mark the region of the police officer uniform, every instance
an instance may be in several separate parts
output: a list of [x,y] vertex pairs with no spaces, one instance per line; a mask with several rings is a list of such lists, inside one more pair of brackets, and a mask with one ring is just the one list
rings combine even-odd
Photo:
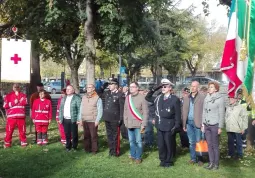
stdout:
[[[123,96],[121,92],[120,93],[117,89],[114,91],[106,91],[104,94],[105,102],[103,114],[103,118],[105,122],[106,129],[109,149],[109,155],[112,156],[119,156],[120,145],[117,143],[121,142],[119,141],[118,128],[123,122],[123,116],[124,102],[125,98]],[[113,84],[118,84],[117,80],[113,79],[108,83]]]
[[[154,99],[155,109],[155,115],[156,113],[155,125],[157,129],[158,147],[159,152],[160,166],[167,167],[173,165],[173,155],[174,139],[173,135],[174,135],[176,130],[180,128],[181,120],[181,109],[180,102],[179,98],[174,95],[169,95],[166,99],[164,95],[165,94],[161,94]],[[161,81],[162,85],[173,85],[168,79],[164,79]]]

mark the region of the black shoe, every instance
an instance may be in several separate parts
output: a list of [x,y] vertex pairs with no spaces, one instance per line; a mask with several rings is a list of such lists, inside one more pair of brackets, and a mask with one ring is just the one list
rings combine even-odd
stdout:
[[214,165],[213,170],[218,170],[219,169],[219,165]]
[[165,163],[164,167],[167,168],[171,167],[172,165],[169,163]]
[[209,170],[213,169],[214,165],[211,163],[209,163],[207,167],[206,165],[204,168]]
[[160,162],[160,165],[158,166],[163,167],[165,166],[165,163],[164,162]]

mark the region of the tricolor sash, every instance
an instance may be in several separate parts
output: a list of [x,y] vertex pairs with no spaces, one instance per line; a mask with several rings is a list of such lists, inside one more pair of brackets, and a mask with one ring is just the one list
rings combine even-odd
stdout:
[[137,110],[133,102],[132,97],[131,95],[128,95],[127,99],[128,97],[128,105],[132,115],[133,115],[133,117],[139,121],[143,121],[143,117],[141,113]]

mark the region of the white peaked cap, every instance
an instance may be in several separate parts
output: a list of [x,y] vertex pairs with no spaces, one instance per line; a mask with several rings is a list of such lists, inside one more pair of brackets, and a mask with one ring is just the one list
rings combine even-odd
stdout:
[[166,79],[162,79],[161,82],[161,84],[166,85],[170,85],[174,86],[174,85],[170,80]]

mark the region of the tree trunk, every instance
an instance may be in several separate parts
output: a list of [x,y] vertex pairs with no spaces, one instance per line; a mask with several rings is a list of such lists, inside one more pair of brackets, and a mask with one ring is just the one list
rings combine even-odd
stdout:
[[32,62],[31,60],[32,66],[31,64],[32,70],[31,75],[31,79],[29,87],[29,94],[31,94],[37,91],[37,86],[36,88],[37,83],[41,82],[40,67],[40,58],[39,53],[35,50],[33,50],[32,53]]
[[104,70],[102,64],[100,64],[100,78],[103,79],[104,79]]
[[152,64],[150,68],[151,71],[153,76],[153,82],[156,83],[156,74],[154,64]]
[[161,65],[157,65],[156,68],[156,73],[155,71],[156,75],[156,83],[158,86],[161,82],[162,76],[162,66]]
[[87,84],[94,84],[95,82],[95,63],[96,53],[94,41],[94,29],[93,14],[94,7],[93,9],[94,4],[94,0],[87,0],[86,3],[86,11],[87,19],[85,23],[85,29],[84,27],[86,41],[85,42],[86,50],[87,54],[86,61],[86,74]]
[[78,69],[74,67],[70,67],[71,73],[71,83],[73,86],[75,90],[75,93],[79,94],[80,93],[79,84],[78,73]]
[[196,74],[198,68],[198,64],[197,63],[194,67],[192,64],[190,60],[185,60],[188,68],[190,71],[192,77],[194,77]]

